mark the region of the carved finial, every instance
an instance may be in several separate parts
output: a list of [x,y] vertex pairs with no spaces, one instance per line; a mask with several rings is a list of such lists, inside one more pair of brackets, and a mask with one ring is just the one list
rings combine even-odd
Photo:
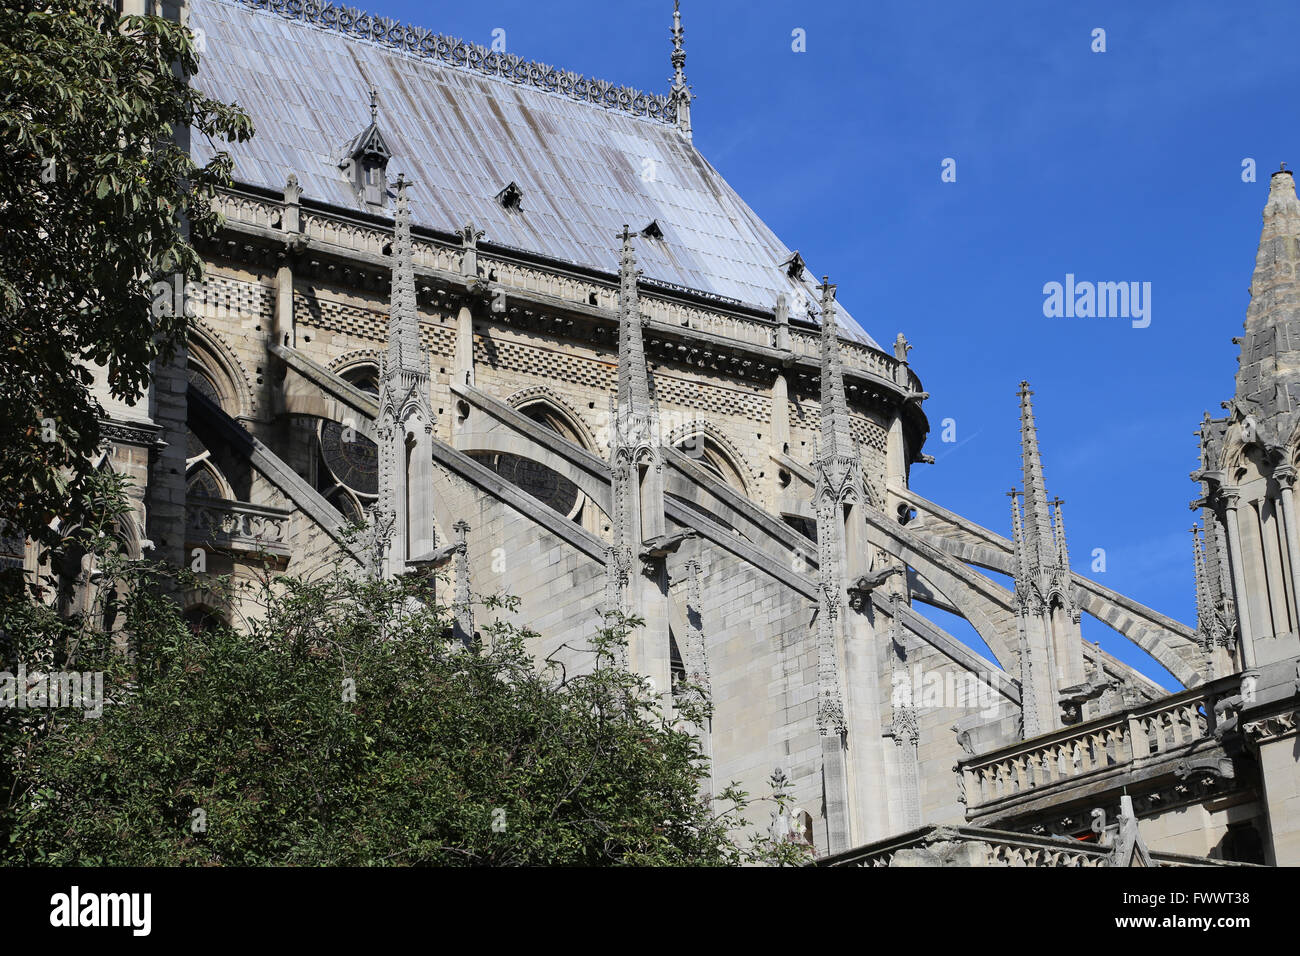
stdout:
[[479,274],[477,255],[477,243],[485,234],[483,230],[477,228],[472,220],[468,220],[456,232],[462,243],[462,250],[461,268],[462,274],[470,277],[477,278]]
[[420,344],[418,328],[418,311],[411,232],[411,217],[408,190],[413,183],[400,173],[393,185],[396,191],[396,204],[392,250],[392,274],[390,296],[389,348],[386,363],[387,372],[393,374],[409,372],[428,376],[428,362]]
[[820,456],[829,460],[839,456],[852,455],[854,447],[849,421],[847,402],[844,389],[842,366],[836,320],[835,297],[837,287],[829,282],[829,276],[824,276],[819,289],[821,293],[821,354],[820,358],[821,404]]
[[823,276],[822,284],[818,288],[822,295],[821,301],[823,312],[826,312],[829,306],[833,311],[837,286],[829,283],[829,276]]
[[675,0],[672,31],[673,49],[671,60],[674,70],[673,83],[670,93],[670,101],[675,108],[677,124],[681,132],[689,139],[692,134],[690,114],[690,105],[693,98],[686,80],[684,69],[686,58],[683,41],[684,35],[681,20],[679,0]]
[[295,173],[289,173],[283,192],[283,198],[284,208],[281,221],[281,227],[285,232],[295,233],[300,231],[299,205],[303,190]]
[[672,30],[673,50],[671,61],[674,67],[674,86],[685,84],[684,68],[686,57],[684,49],[684,30],[681,23],[680,4],[679,0],[675,0],[674,5],[673,26]]
[[1055,546],[1032,402],[1033,392],[1028,381],[1022,380],[1017,394],[1020,398],[1022,459],[1022,467],[1024,482],[1024,526],[1026,554],[1031,572],[1051,566]]
[[372,123],[377,123],[378,105],[378,94],[377,87],[372,83],[369,89],[370,101],[369,105]]

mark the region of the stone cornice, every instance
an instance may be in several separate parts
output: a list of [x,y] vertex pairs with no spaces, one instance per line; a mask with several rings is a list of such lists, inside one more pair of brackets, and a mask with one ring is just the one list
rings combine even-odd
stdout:
[[1242,725],[1243,733],[1254,743],[1268,743],[1279,740],[1295,737],[1300,730],[1300,707],[1293,707],[1265,716],[1248,718]]
[[156,447],[160,445],[161,427],[150,423],[129,422],[111,419],[100,419],[101,439],[106,442],[115,442],[149,448]]
[[[479,304],[485,319],[573,336],[585,333],[612,346],[617,336],[616,277],[566,264],[500,253],[488,241],[478,244],[479,263],[486,274],[470,289],[458,266],[463,245],[454,235],[412,228],[417,241],[415,271],[423,301],[437,300],[448,306],[492,300],[494,308]],[[777,374],[794,375],[801,389],[817,394],[820,374],[814,329],[793,328],[795,351],[775,348],[776,312],[718,302],[699,295],[660,295],[653,280],[639,281],[648,347],[653,359],[707,367],[743,378],[768,381]],[[291,237],[279,228],[282,202],[263,193],[242,188],[219,193],[218,206],[226,216],[225,235],[209,241],[209,249],[237,261],[279,262],[290,257],[309,272],[329,271],[328,280],[375,291],[386,291],[392,261],[384,250],[391,237],[391,221],[303,202],[304,233]],[[930,424],[915,398],[922,386],[911,366],[882,351],[842,338],[845,385],[852,403],[902,415],[912,444],[919,450]],[[503,269],[554,277],[567,288],[582,288],[586,301],[541,292],[494,278]],[[349,246],[321,236],[335,233],[348,236]],[[307,242],[299,253],[285,250],[299,238]],[[723,331],[692,327],[696,318]]]

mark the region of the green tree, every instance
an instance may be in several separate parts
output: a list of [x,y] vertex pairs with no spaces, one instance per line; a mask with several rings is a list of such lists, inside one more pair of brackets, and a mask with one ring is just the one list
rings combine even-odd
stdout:
[[100,441],[101,408],[92,395],[89,362],[103,366],[112,396],[133,402],[144,392],[153,362],[167,359],[185,332],[185,311],[152,309],[159,279],[199,280],[202,266],[186,235],[212,232],[217,221],[210,202],[216,186],[229,181],[231,161],[223,151],[200,169],[183,148],[186,129],[214,140],[243,141],[253,134],[250,121],[238,108],[210,100],[188,84],[198,65],[192,34],[166,18],[119,16],[112,5],[95,0],[12,0],[0,7],[0,139],[6,144],[6,170],[0,181],[0,489],[0,523],[51,544],[57,539],[47,525],[58,516],[68,525],[83,519],[91,496],[87,482]]
[[[74,710],[0,711],[0,744],[11,761],[0,819],[0,861],[12,864],[200,865],[704,865],[804,861],[795,848],[737,838],[747,797],[732,785],[710,799],[700,793],[709,773],[696,738],[657,707],[646,683],[618,664],[632,621],[611,615],[586,654],[557,667],[538,667],[524,649],[534,635],[503,622],[484,627],[481,640],[468,648],[452,638],[449,609],[432,600],[429,580],[373,581],[336,570],[313,581],[271,576],[249,595],[258,611],[238,627],[190,628],[147,581],[147,569],[115,566],[110,554],[99,565],[104,576],[133,583],[78,619],[65,620],[18,596],[0,606],[0,628],[12,636],[0,668],[22,660],[53,660],[52,646],[75,647],[67,666],[105,672],[108,703],[97,720]],[[512,600],[484,603],[508,619]],[[706,713],[699,707],[682,716],[700,722]],[[107,616],[120,624],[117,634],[100,624]],[[134,653],[119,652],[124,632]]]

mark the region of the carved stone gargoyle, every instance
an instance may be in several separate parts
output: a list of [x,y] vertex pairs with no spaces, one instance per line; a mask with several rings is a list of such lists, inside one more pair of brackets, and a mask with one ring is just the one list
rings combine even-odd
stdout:
[[1176,765],[1173,772],[1181,781],[1191,780],[1208,786],[1216,782],[1233,780],[1236,776],[1235,766],[1230,756],[1214,753],[1205,753],[1181,759]]
[[859,576],[847,589],[850,607],[856,611],[862,610],[866,605],[872,591],[886,582],[891,576],[904,573],[905,569],[903,565],[898,564],[871,571],[867,574]]
[[694,529],[685,529],[680,531],[659,535],[643,541],[638,557],[643,561],[647,561],[664,558],[677,551],[683,541],[696,537],[697,533]]
[[442,567],[459,551],[464,547],[462,542],[457,541],[415,558],[410,559],[407,563],[411,567],[425,573],[438,570]]

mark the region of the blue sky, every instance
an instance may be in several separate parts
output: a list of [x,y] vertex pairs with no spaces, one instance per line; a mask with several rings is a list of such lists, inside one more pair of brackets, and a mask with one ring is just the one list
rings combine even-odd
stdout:
[[[929,393],[933,466],[914,466],[911,485],[921,493],[1001,533],[1010,531],[1006,490],[1020,482],[1016,388],[1022,378],[1033,383],[1048,489],[1063,498],[1074,569],[1090,574],[1093,548],[1106,549],[1104,583],[1191,625],[1195,619],[1190,540],[1197,422],[1231,395],[1238,351],[1229,340],[1241,330],[1269,175],[1282,159],[1300,167],[1295,105],[1300,6],[1274,2],[917,3],[912,0],[792,4],[766,0],[684,0],[683,9],[696,145],[780,237],[839,285],[839,298],[880,343],[903,331],[914,346],[911,358]],[[433,6],[395,0],[362,0],[366,10],[488,45],[501,27],[510,52],[640,89],[668,91],[671,2],[519,1]],[[1069,273],[1081,280],[1151,282],[1151,325],[1137,330],[1125,319],[1044,318],[1043,285]],[[1085,616],[1085,635],[1170,687],[1173,679],[1128,642]],[[957,442],[940,443],[940,421],[954,418]],[[956,159],[956,182],[941,182],[943,159]],[[1257,161],[1257,182],[1241,180],[1246,157]],[[1106,52],[1092,52],[1095,28],[1105,29]],[[796,28],[806,34],[806,52],[791,51]]]

